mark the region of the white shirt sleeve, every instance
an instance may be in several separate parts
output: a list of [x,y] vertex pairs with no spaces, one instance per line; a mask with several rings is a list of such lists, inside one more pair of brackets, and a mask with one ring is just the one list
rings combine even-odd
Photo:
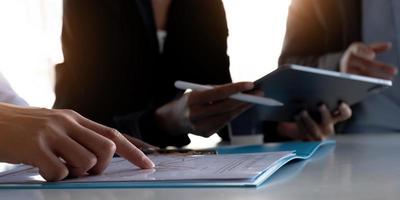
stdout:
[[11,86],[2,74],[0,72],[0,102],[12,104],[22,106],[28,106],[28,104],[25,100],[18,96]]

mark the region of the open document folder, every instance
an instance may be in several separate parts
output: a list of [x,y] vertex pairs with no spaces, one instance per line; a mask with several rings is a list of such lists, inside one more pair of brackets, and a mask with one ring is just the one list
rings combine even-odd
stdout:
[[54,183],[46,183],[38,173],[37,169],[29,166],[22,165],[10,171],[0,173],[0,189],[8,189],[13,188],[17,189],[76,188],[137,188],[146,187],[150,188],[157,187],[256,187],[261,184],[277,170],[288,162],[294,159],[307,159],[313,154],[322,143],[291,143],[271,145],[244,146],[238,147],[225,147],[218,150],[221,154],[217,155],[164,155],[150,156],[156,165],[155,169],[141,170],[134,166],[123,158],[114,158],[103,174],[95,176],[90,176],[66,180]]

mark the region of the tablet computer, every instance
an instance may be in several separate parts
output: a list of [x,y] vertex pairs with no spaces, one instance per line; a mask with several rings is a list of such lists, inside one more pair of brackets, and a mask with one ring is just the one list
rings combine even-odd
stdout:
[[340,102],[345,102],[351,106],[361,101],[366,97],[375,93],[378,93],[384,89],[391,86],[392,82],[388,80],[374,78],[314,68],[296,65],[286,65],[280,67],[271,73],[254,82],[256,87],[262,90],[265,96],[282,102],[285,105],[281,107],[269,107],[259,106],[258,111],[259,117],[272,121],[293,121],[295,116],[299,114],[302,110],[308,110],[315,118],[319,116],[318,108],[323,102],[332,111],[336,109]]

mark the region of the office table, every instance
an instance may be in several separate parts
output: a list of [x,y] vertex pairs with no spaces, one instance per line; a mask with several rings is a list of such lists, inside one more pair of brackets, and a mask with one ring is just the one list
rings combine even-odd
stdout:
[[181,188],[173,189],[147,189],[77,190],[0,190],[0,199],[30,199],[39,200],[43,199],[60,200],[80,199],[89,200],[151,200],[155,199],[166,200],[188,199],[199,200],[215,200],[219,199],[228,200],[244,199],[249,200],[267,199],[272,200],[280,200],[293,199],[297,200],[322,199],[352,199],[373,200],[400,199],[400,133],[398,134],[357,134],[334,136],[337,141],[336,146],[329,146],[321,148],[312,158],[306,161],[293,162],[281,169],[275,174],[260,188],[214,188],[186,189]]

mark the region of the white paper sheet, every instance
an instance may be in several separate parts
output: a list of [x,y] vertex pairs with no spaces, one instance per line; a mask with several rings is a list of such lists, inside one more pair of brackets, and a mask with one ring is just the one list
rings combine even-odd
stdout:
[[[293,152],[274,152],[272,153],[240,154],[214,155],[195,155],[191,156],[173,155],[150,156],[156,165],[155,169],[145,170],[141,170],[122,158],[114,158],[103,174],[95,176],[89,176],[78,178],[65,180],[61,182],[106,182],[145,181],[188,181],[237,180],[251,180],[256,178],[261,174],[266,171],[272,166],[281,160],[293,155]],[[0,183],[17,183],[44,182],[43,178],[38,173],[38,169],[25,166],[20,166],[19,168],[0,174]]]

